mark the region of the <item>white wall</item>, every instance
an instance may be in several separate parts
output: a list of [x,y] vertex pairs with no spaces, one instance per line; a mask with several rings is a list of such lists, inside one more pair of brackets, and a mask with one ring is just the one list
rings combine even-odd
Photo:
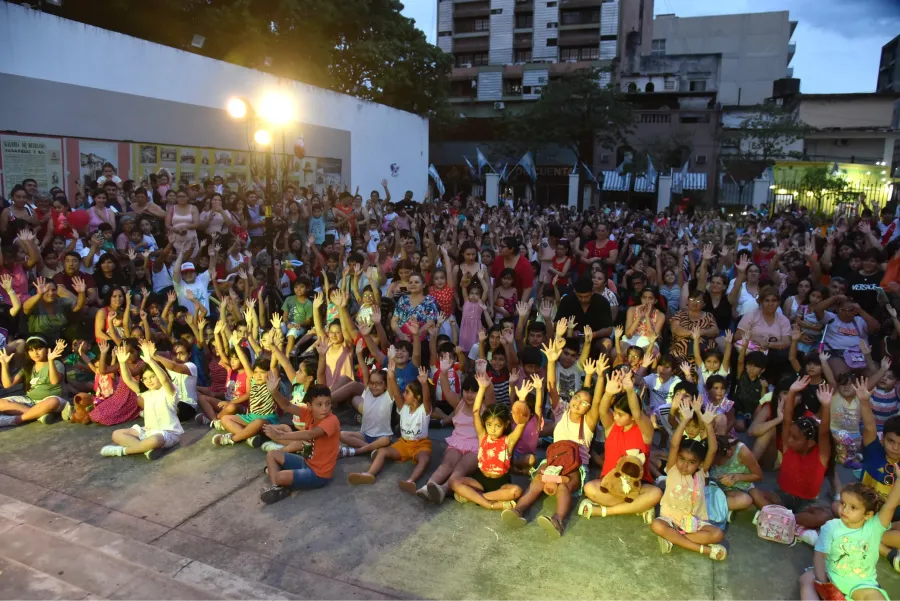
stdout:
[[[492,12],[490,16],[490,33],[489,64],[498,65],[509,64],[513,62],[513,31],[515,15],[514,16],[515,5],[514,0],[491,0],[490,5]],[[501,11],[495,15],[494,11]]]
[[[296,98],[298,122],[349,131],[351,136],[351,188],[358,186],[364,191],[379,187],[382,179],[386,178],[398,198],[406,189],[413,190],[416,200],[421,200],[427,189],[428,121],[412,114],[308,85],[56,17],[7,3],[0,3],[0,35],[4,48],[0,53],[0,72],[54,82],[84,86],[222,111],[229,98],[238,95],[257,102],[267,92],[278,88]],[[390,178],[390,166],[394,162],[400,166],[398,178]],[[179,139],[149,140],[136,141],[181,144]],[[120,139],[132,139],[126,131]],[[52,135],[58,132],[43,131],[38,133]]]

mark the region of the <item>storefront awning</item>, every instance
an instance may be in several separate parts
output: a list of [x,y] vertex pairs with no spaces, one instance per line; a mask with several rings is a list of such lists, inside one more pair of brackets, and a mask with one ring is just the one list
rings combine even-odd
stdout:
[[603,171],[604,179],[602,189],[605,191],[627,191],[630,189],[631,179],[631,174],[621,174],[615,170]]
[[656,193],[656,178],[651,179],[646,176],[637,177],[635,181],[634,192],[643,193]]
[[[682,188],[685,190],[707,190],[707,175],[705,172],[697,173],[689,172],[684,175],[685,179]],[[673,175],[672,184],[673,188],[677,187],[681,182],[682,174],[676,171]]]

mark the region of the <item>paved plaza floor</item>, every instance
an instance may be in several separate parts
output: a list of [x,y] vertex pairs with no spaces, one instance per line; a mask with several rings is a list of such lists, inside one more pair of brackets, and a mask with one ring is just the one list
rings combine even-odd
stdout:
[[[570,599],[794,599],[798,597],[797,577],[812,560],[812,549],[802,544],[789,547],[757,539],[749,511],[736,516],[726,535],[731,554],[723,563],[675,548],[670,555],[661,555],[654,535],[638,516],[569,520],[564,537],[553,540],[532,521],[540,512],[552,510],[555,501],[547,498],[527,514],[532,523],[520,530],[507,530],[497,513],[449,500],[437,507],[400,492],[396,482],[407,475],[411,465],[389,464],[372,487],[352,487],[345,482],[348,473],[365,469],[369,458],[339,459],[333,483],[322,490],[299,493],[270,507],[260,503],[259,493],[266,484],[263,452],[246,446],[212,447],[211,433],[190,423],[180,445],[155,462],[142,457],[102,458],[98,450],[109,442],[110,428],[59,423],[51,425],[36,424],[0,431],[0,494],[25,502],[303,598]],[[879,579],[892,595],[900,595],[900,578],[882,561]],[[429,472],[437,467],[445,444],[437,440]],[[5,536],[0,532],[0,557]],[[448,431],[432,432],[442,438]]]

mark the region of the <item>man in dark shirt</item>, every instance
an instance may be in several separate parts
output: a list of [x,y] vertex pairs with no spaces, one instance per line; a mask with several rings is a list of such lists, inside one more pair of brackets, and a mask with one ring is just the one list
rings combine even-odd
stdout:
[[848,295],[859,304],[862,309],[871,315],[875,315],[878,305],[878,292],[880,288],[880,283],[884,276],[884,272],[879,269],[878,252],[874,249],[868,249],[860,254],[862,261],[861,268],[847,277],[848,283]]
[[564,318],[575,321],[580,329],[586,325],[591,327],[593,334],[593,343],[594,351],[598,352],[601,341],[611,336],[613,324],[610,305],[606,299],[601,295],[593,293],[593,279],[589,276],[580,278],[574,285],[574,294],[569,294],[561,299],[556,317],[557,320]]

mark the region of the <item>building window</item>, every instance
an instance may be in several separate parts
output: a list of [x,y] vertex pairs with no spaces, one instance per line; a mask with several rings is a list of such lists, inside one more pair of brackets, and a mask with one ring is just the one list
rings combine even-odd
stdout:
[[547,47],[556,47],[557,45],[557,38],[549,38],[551,39],[547,39],[546,44]]
[[450,31],[443,31],[438,33],[438,37],[445,37],[452,36],[452,32]]
[[655,87],[653,83],[652,82],[648,82],[645,87],[645,92],[649,93],[655,91]]
[[705,165],[707,162],[707,155],[697,155],[696,160],[696,165]]
[[691,80],[689,83],[689,90],[692,92],[706,92],[706,80]]
[[632,82],[628,84],[627,88],[627,92],[632,93],[636,93],[638,90],[636,83]]
[[675,81],[673,80],[666,80],[664,84],[664,89],[668,91],[674,91],[675,89]]
[[488,64],[488,52],[481,52],[483,53],[467,54],[459,54],[455,55],[455,67],[465,68],[484,65]]
[[666,39],[661,39],[659,40],[652,40],[651,45],[651,55],[656,56],[664,56],[666,53]]
[[496,9],[492,9],[490,12],[490,14],[494,15],[498,15],[502,14],[503,10],[502,8],[498,8]]
[[532,58],[532,50],[516,50],[515,55],[514,62],[519,63],[524,63],[531,62]]
[[488,64],[488,53],[486,52],[481,53],[473,54],[473,66],[482,66]]
[[522,90],[522,94],[525,95],[531,95],[532,93],[532,86],[523,86]]
[[547,8],[552,8],[557,7],[557,2],[555,1],[551,1],[546,3]]
[[554,29],[558,28],[558,22],[548,22],[547,25],[547,29]]
[[533,14],[520,14],[516,15],[515,28],[533,28]]
[[600,10],[592,10],[590,11],[573,11],[561,13],[561,23],[564,25],[571,25],[594,24],[600,23]]
[[475,20],[474,25],[474,31],[489,31],[490,27],[490,22],[488,18],[480,18]]
[[560,48],[560,61],[582,61],[599,60],[599,47],[582,47],[580,48]]
[[507,79],[503,81],[503,96],[521,96],[523,92],[522,79]]
[[610,155],[606,154],[602,154],[600,157],[600,163],[607,164],[608,164],[610,159]]

